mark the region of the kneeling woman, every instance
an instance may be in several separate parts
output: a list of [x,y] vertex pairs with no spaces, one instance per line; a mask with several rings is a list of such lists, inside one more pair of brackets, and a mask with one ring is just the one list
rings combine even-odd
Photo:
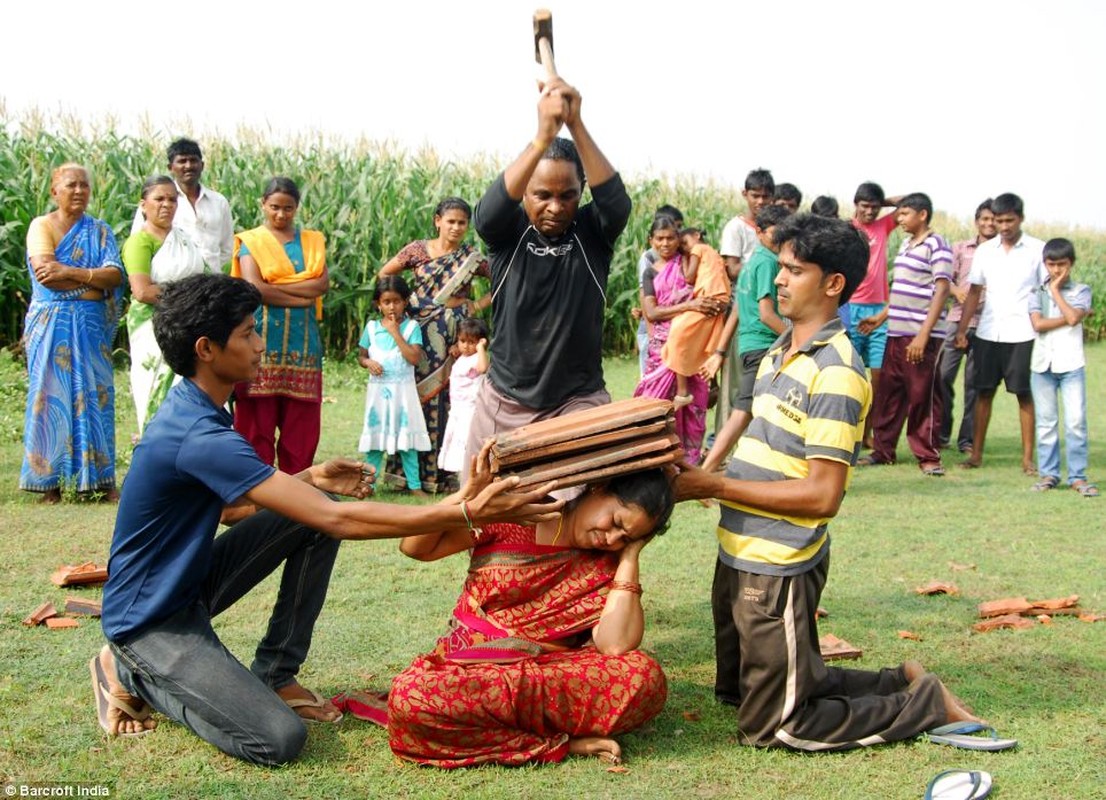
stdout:
[[447,633],[432,652],[419,658],[394,680],[387,705],[390,746],[399,757],[420,763],[448,768],[490,763],[512,765],[563,760],[569,753],[599,756],[617,763],[622,752],[611,736],[633,730],[660,714],[667,696],[666,679],[657,661],[637,649],[645,628],[638,571],[639,554],[647,541],[666,526],[674,502],[671,487],[661,470],[647,470],[592,486],[555,520],[532,527],[497,523],[476,531],[459,530],[402,539],[404,554],[427,562],[472,548],[470,568]]

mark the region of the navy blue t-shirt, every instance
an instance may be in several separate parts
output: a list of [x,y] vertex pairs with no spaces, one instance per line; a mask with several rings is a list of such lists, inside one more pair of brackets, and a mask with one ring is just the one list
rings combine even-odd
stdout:
[[275,469],[261,461],[249,443],[232,428],[232,416],[187,378],[174,387],[144,431],[122,489],[108,565],[109,575],[102,598],[102,627],[109,641],[122,642],[151,624],[164,620],[195,601],[210,569],[213,542],[223,508],[270,477]]

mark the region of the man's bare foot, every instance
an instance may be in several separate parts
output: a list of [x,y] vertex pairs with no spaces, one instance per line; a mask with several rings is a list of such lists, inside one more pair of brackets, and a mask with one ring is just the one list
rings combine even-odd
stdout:
[[344,715],[331,701],[294,681],[276,690],[277,695],[305,721],[332,723],[340,722]]
[[[971,707],[941,683],[942,693],[946,703],[946,707],[958,709],[961,713],[968,713],[968,719],[964,720],[959,719],[949,721],[978,721],[972,714]],[[927,670],[918,661],[912,660],[903,661],[902,668],[905,678],[911,683],[915,680],[927,674]]]
[[421,489],[413,489],[408,491],[407,495],[412,498],[420,500],[426,500],[430,499],[430,495],[426,492]]
[[[123,688],[117,676],[115,659],[109,647],[104,645],[98,657],[100,668],[95,688],[99,691],[101,686],[106,684],[107,691],[119,704],[109,702],[106,714],[107,720],[107,731],[110,736],[138,734],[155,729],[158,723],[147,715],[150,711],[149,706],[140,698],[133,696]],[[140,719],[127,712],[127,707],[147,717]]]
[[40,497],[39,500],[40,503],[50,505],[61,503],[61,496],[60,489],[55,489],[46,490]]
[[960,722],[973,722],[982,723],[983,720],[971,713],[953,693],[941,682],[939,684],[946,709],[947,723]]
[[614,739],[602,737],[577,737],[569,739],[569,753],[573,755],[591,756],[598,757],[601,762],[614,765],[621,764],[621,747]]
[[923,676],[927,673],[924,668],[918,661],[912,660],[903,661],[902,668],[904,675],[908,682],[912,682],[918,678]]
[[959,464],[960,468],[965,469],[976,469],[982,467],[982,459],[978,459],[973,456],[970,456]]

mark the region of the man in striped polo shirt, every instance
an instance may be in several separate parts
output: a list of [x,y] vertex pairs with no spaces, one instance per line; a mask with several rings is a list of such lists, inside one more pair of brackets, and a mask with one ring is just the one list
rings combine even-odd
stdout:
[[941,407],[937,366],[945,335],[945,304],[949,294],[952,271],[952,253],[946,241],[931,229],[932,205],[930,198],[923,193],[911,193],[899,202],[897,219],[906,236],[895,259],[889,304],[881,315],[888,320],[888,337],[880,381],[873,400],[873,453],[859,460],[859,466],[895,463],[897,443],[905,420],[907,429],[907,440],[923,474],[929,476],[944,476],[939,449],[937,424]]
[[875,672],[826,667],[820,655],[815,614],[829,568],[828,523],[840,506],[858,451],[872,393],[862,365],[836,312],[865,275],[869,250],[863,236],[847,222],[801,214],[778,225],[773,239],[780,248],[777,279],[779,310],[792,323],[764,356],[754,390],[753,418],[724,476],[689,467],[675,481],[679,499],[717,498],[723,503],[718,534],[720,547],[712,592],[717,661],[716,694],[721,701],[738,706],[739,739],[743,744],[815,751],[844,749],[909,738],[944,722],[973,719],[934,677],[914,662]]

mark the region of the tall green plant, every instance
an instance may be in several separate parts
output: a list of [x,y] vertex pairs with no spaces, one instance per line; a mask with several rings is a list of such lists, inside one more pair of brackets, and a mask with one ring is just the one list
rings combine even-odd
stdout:
[[[332,288],[325,299],[324,346],[332,357],[351,352],[370,310],[371,285],[380,267],[407,242],[432,235],[432,209],[441,197],[455,194],[475,203],[499,169],[489,158],[454,164],[428,149],[412,153],[381,143],[333,141],[319,134],[293,137],[275,146],[258,133],[244,128],[233,137],[204,138],[206,182],[228,197],[238,230],[260,225],[260,196],[267,178],[280,174],[297,180],[303,193],[300,223],[326,233]],[[110,222],[121,241],[129,232],[144,177],[166,171],[164,149],[172,136],[154,131],[140,138],[118,134],[111,120],[90,126],[71,118],[49,119],[31,113],[18,120],[6,119],[0,107],[0,346],[19,340],[30,288],[24,257],[26,230],[32,218],[49,210],[50,171],[65,161],[83,162],[92,170],[93,196],[89,212]],[[646,244],[653,210],[664,202],[682,208],[689,223],[707,229],[709,242],[717,245],[723,225],[744,207],[737,190],[729,187],[664,176],[627,181],[635,207],[627,228],[616,246],[609,283],[603,348],[609,353],[632,352],[636,325],[630,311],[638,302],[636,264]],[[1106,236],[1096,231],[1057,231],[1075,240],[1079,256],[1075,277],[1092,285],[1097,310],[1085,325],[1090,339],[1106,336]],[[971,235],[971,224],[937,214],[936,227],[952,241]],[[1038,237],[1050,233],[1031,228]]]

